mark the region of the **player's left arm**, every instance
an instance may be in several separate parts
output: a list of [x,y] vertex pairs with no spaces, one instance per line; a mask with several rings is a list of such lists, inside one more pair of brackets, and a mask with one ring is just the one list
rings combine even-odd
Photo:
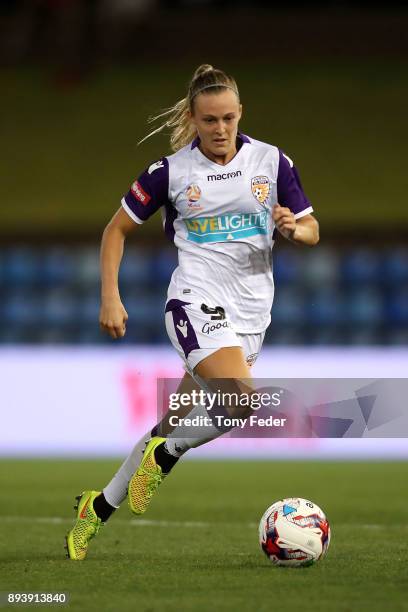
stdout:
[[317,244],[319,240],[319,225],[314,215],[308,214],[296,220],[294,213],[289,208],[276,204],[273,208],[273,219],[277,228],[282,235],[289,240],[297,244],[303,244],[309,246],[313,246]]
[[312,214],[313,208],[310,202],[304,193],[298,172],[292,160],[286,154],[279,150],[279,166],[277,180],[277,195],[278,203],[274,205],[272,212],[273,221],[279,232],[287,239],[297,244],[302,244],[310,246],[316,245],[319,240],[319,225],[316,219]]

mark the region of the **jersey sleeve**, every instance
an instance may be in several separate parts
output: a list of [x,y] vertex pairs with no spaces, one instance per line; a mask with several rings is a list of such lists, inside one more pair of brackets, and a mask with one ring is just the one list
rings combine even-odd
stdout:
[[279,149],[279,163],[277,183],[277,195],[278,203],[282,206],[288,207],[294,214],[296,219],[300,218],[313,212],[312,206],[305,194],[303,190],[298,172],[291,159]]
[[158,161],[150,165],[132,184],[129,191],[122,199],[122,206],[131,218],[138,224],[142,224],[160,208],[168,202],[169,174],[169,166],[167,158],[163,157]]

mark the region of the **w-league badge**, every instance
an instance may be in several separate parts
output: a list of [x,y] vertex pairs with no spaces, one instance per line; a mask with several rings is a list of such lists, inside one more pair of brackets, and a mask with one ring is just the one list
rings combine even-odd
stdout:
[[270,192],[270,182],[268,176],[256,176],[251,179],[251,185],[252,193],[257,201],[263,206],[268,197]]
[[201,210],[202,208],[199,202],[202,194],[201,188],[196,184],[190,184],[186,189],[186,193],[188,201],[188,208],[196,210]]

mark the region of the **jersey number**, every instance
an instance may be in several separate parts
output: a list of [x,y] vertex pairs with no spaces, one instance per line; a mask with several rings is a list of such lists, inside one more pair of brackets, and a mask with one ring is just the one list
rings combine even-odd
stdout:
[[219,306],[217,306],[213,308],[209,307],[205,304],[202,304],[201,307],[202,311],[206,314],[209,314],[213,316],[211,316],[211,320],[221,320],[225,319],[225,311],[223,307]]

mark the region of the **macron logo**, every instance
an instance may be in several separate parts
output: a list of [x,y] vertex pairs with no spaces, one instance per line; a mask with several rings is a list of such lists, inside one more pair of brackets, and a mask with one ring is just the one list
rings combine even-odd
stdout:
[[164,162],[161,160],[160,160],[150,165],[150,167],[148,169],[148,173],[149,175],[153,173],[156,170],[164,167]]
[[212,181],[216,181],[230,179],[235,178],[239,176],[242,176],[242,172],[239,170],[231,172],[218,174],[208,175],[207,176],[207,180],[211,182]]
[[184,321],[184,323],[181,319],[178,325],[176,326],[179,330],[185,339],[186,337],[187,339],[188,332],[187,325],[187,321]]

